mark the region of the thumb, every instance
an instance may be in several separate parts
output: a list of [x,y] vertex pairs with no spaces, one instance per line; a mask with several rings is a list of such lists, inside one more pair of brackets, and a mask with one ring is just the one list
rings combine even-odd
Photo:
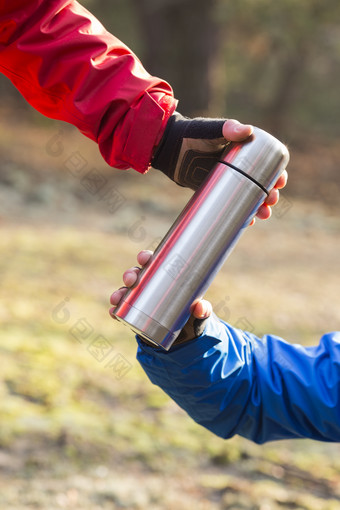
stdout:
[[223,135],[227,140],[232,141],[241,141],[247,139],[251,135],[253,131],[253,127],[250,125],[245,125],[234,119],[228,119],[224,124],[222,130]]

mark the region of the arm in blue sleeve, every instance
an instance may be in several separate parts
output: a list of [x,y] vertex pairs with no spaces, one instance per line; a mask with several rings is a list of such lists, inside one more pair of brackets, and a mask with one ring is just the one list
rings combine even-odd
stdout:
[[323,335],[318,346],[306,347],[288,343],[278,337],[267,335],[260,339],[254,335],[234,328],[215,317],[211,317],[203,335],[192,341],[174,348],[168,352],[148,346],[139,341],[137,358],[151,381],[160,387],[198,423],[225,439],[237,434],[259,443],[272,440],[303,437],[324,441],[340,441],[340,332]]

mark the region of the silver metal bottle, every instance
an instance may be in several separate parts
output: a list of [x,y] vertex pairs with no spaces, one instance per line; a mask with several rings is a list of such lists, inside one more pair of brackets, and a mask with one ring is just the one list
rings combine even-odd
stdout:
[[203,296],[208,287],[235,245],[242,232],[252,219],[288,163],[289,155],[287,148],[273,136],[258,128],[254,128],[253,135],[244,142],[230,144],[221,158],[200,187],[194,194],[155,251],[147,266],[141,270],[138,280],[121,301],[114,312],[117,319],[125,323],[140,336],[167,350],[171,347],[190,315],[190,307],[193,301]]

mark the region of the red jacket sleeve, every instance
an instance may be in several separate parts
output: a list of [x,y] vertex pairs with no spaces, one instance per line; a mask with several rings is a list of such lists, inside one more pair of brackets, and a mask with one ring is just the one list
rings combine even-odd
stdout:
[[85,135],[98,143],[101,153],[109,165],[124,169],[131,167],[142,173],[149,168],[153,149],[162,136],[166,123],[176,106],[171,87],[165,82],[147,73],[138,59],[122,42],[106,31],[96,18],[74,0],[0,0],[0,69],[13,83],[30,104],[44,115],[73,124]]

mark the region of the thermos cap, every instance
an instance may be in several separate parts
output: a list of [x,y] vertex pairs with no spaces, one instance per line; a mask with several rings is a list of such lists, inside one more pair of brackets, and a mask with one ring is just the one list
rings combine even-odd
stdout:
[[241,143],[231,143],[227,148],[221,159],[224,163],[244,173],[266,190],[269,191],[274,186],[276,177],[275,174],[275,168],[284,168],[288,165],[289,159],[289,153],[287,147],[274,137],[260,128],[254,127],[253,134],[245,141]]

